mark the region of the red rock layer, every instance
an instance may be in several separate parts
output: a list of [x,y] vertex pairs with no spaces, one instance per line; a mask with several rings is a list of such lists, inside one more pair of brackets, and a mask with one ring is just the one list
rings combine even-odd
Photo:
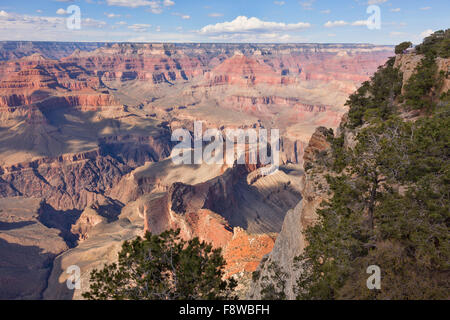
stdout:
[[[16,60],[4,62],[0,62],[0,107],[7,108],[28,105],[44,101],[50,97],[55,96],[63,96],[69,105],[90,106],[103,106],[112,104],[117,105],[117,103],[110,95],[98,93],[98,90],[101,86],[99,78],[93,73],[83,69],[75,63],[46,59],[40,55],[36,54],[31,56]],[[54,100],[52,103],[59,102]]]

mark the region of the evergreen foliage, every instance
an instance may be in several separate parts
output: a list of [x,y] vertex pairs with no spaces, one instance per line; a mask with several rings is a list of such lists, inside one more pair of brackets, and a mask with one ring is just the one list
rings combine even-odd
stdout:
[[[345,149],[343,145],[343,135],[332,138],[328,170],[332,173],[327,178],[332,195],[317,212],[319,219],[318,223],[307,229],[305,236],[309,244],[302,255],[295,259],[302,272],[297,284],[298,299],[448,299],[450,290],[450,115],[448,91],[439,96],[444,75],[437,73],[436,57],[448,57],[447,53],[449,30],[431,35],[417,50],[425,56],[414,74],[405,86],[404,105],[401,96],[401,74],[394,68],[392,59],[355,93],[348,101],[349,119],[345,130],[352,130],[356,135],[356,146]],[[365,271],[370,264],[381,267],[382,290],[369,290],[365,284],[369,275]],[[417,109],[425,115],[416,121],[406,121],[398,116],[405,107]]]
[[410,42],[402,42],[402,43],[396,46],[395,49],[395,54],[403,54],[405,50],[406,50],[412,47],[412,43]]
[[233,297],[233,290],[236,285],[234,280],[223,280],[225,261],[221,254],[221,249],[213,249],[211,245],[204,242],[200,242],[198,237],[186,242],[179,237],[179,231],[168,230],[159,235],[146,234],[144,239],[139,237],[132,241],[125,241],[119,254],[118,263],[106,264],[102,270],[92,270],[90,283],[90,291],[83,294],[84,298],[92,300],[194,300],[228,299]]
[[345,105],[350,106],[349,115],[349,120],[348,127],[355,128],[360,126],[366,121],[373,119],[385,120],[395,112],[394,105],[395,99],[400,95],[402,86],[402,75],[397,68],[394,68],[395,58],[391,58],[384,66],[379,68],[377,72],[373,76],[370,81],[364,82],[360,88],[353,94],[349,98]]

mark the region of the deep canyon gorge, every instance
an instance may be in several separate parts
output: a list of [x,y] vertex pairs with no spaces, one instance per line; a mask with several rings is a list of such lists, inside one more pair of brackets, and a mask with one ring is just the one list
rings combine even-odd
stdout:
[[[194,44],[10,42],[0,42],[0,253],[3,258],[0,265],[0,299],[80,299],[88,284],[90,271],[114,260],[122,242],[147,232],[158,233],[171,228],[179,228],[184,239],[197,237],[222,249],[227,263],[226,276],[238,279],[240,296],[247,297],[251,275],[266,254],[272,259],[281,259],[273,249],[275,242],[292,241],[286,234],[289,224],[309,225],[308,215],[299,220],[300,201],[306,196],[308,206],[315,207],[322,198],[315,187],[305,182],[304,163],[314,158],[314,150],[320,151],[330,147],[318,127],[337,128],[347,110],[346,101],[351,94],[394,54],[394,47],[359,44]],[[281,168],[275,174],[263,176],[259,165],[217,164],[175,165],[170,158],[175,142],[170,140],[173,130],[184,128],[192,132],[194,121],[203,121],[203,128],[233,129],[262,128],[280,130]],[[82,290],[68,290],[66,270],[71,264],[81,267]],[[405,75],[409,64],[416,65],[413,59],[404,63]],[[284,228],[283,238],[277,238]]]

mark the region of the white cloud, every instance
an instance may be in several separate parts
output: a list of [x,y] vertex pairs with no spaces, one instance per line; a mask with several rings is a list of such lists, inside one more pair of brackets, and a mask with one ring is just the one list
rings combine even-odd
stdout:
[[210,17],[215,17],[213,18],[221,17],[224,15],[221,13],[211,13],[207,15]]
[[368,21],[366,20],[361,20],[355,21],[351,23],[347,22],[343,20],[339,20],[337,21],[329,21],[324,24],[324,27],[328,28],[337,27],[341,27],[349,25],[354,26],[367,26]]
[[429,7],[423,7],[419,9],[425,11],[427,10],[430,10],[432,8],[428,6]]
[[248,43],[275,43],[298,42],[308,42],[311,40],[306,38],[287,34],[273,33],[261,33],[257,34],[222,34],[209,37],[209,40],[220,42],[225,42]]
[[285,1],[274,1],[274,4],[281,6],[285,5]]
[[158,1],[138,0],[107,0],[107,4],[111,6],[118,6],[135,8],[145,6],[151,6]]
[[8,17],[2,16],[0,12],[0,40],[30,40],[53,41],[80,41],[99,40],[108,37],[108,33],[101,30],[106,26],[106,22],[88,18],[81,21],[81,30],[74,31],[67,29],[66,18],[62,16],[20,15],[22,14],[9,13]]
[[35,11],[38,13],[42,13],[43,11],[39,9]]
[[102,41],[127,42],[138,41],[161,42],[198,42],[204,40],[197,33],[177,31],[172,33],[168,32],[164,32],[164,28],[161,28],[161,32],[157,32],[146,25],[136,26],[129,29],[127,25],[123,28],[113,29],[114,25],[119,26],[124,25],[118,21],[111,26],[102,21],[91,19],[82,19],[81,30],[71,30],[67,29],[66,20],[66,16],[57,16],[55,13],[53,16],[31,15],[25,15],[8,12],[3,12],[0,8],[0,40],[23,41],[29,40],[40,41],[68,41],[72,42],[81,41]]
[[171,0],[164,0],[163,3],[163,5],[167,7],[175,5],[175,2]]
[[101,28],[105,26],[106,26],[106,22],[103,21],[90,18],[85,18],[87,19],[82,19],[82,28],[84,27]]
[[428,29],[424,31],[420,34],[420,36],[422,39],[427,37],[431,35],[434,31],[432,29]]
[[389,10],[392,12],[399,12],[402,10],[399,8],[394,8]]
[[389,0],[369,0],[368,3],[368,5],[373,5],[385,3]]
[[401,36],[405,36],[406,34],[407,33],[403,32],[392,31],[391,33],[390,31],[390,36],[395,37]]
[[322,14],[330,14],[331,12],[331,10],[329,9],[320,11]]
[[115,24],[119,25],[127,25],[127,22],[123,21],[120,21]]
[[109,18],[118,18],[122,16],[120,14],[108,13],[105,12],[104,14]]
[[234,21],[218,23],[214,25],[208,25],[197,31],[201,34],[211,35],[218,34],[222,34],[257,33],[267,33],[283,31],[296,31],[311,27],[310,23],[300,22],[293,24],[288,24],[280,22],[273,22],[263,21],[255,17],[249,18],[245,16],[238,16]]
[[59,8],[56,12],[56,14],[61,15],[65,15],[66,13],[66,12],[63,8]]
[[341,20],[337,21],[329,21],[324,24],[324,27],[330,28],[331,27],[339,27],[348,25],[348,22]]
[[171,14],[177,16],[178,16],[182,18],[184,20],[189,20],[191,18],[190,15],[183,14],[181,13],[175,12]]
[[299,3],[305,11],[306,10],[312,10],[313,8],[313,3],[316,1],[314,0],[303,0],[305,1],[300,1]]
[[163,6],[167,7],[175,5],[175,2],[171,0],[162,0],[164,1],[158,0],[106,0],[107,4],[111,6],[117,6],[134,8],[143,7],[149,7],[150,12],[151,12],[155,14],[159,14],[163,12]]
[[128,28],[134,31],[139,32],[144,32],[148,30],[151,26],[152,25],[146,24],[135,24],[128,26]]
[[367,26],[368,21],[366,20],[357,20],[359,21],[354,21],[352,24],[352,26]]

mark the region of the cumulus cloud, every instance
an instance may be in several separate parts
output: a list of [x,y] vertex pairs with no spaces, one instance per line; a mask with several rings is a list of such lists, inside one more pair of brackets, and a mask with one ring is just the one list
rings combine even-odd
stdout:
[[109,18],[118,18],[122,16],[120,14],[108,13],[105,12],[105,15]]
[[399,8],[393,8],[389,10],[392,12],[399,12],[402,10]]
[[158,1],[138,0],[107,0],[107,4],[111,6],[118,6],[135,8],[140,7],[147,6],[151,6],[158,2]]
[[249,43],[268,43],[266,42],[275,43],[282,43],[298,41],[305,41],[305,39],[299,38],[294,38],[290,35],[286,34],[272,33],[261,33],[257,34],[223,34],[211,36],[208,38],[213,41],[226,42]]
[[0,10],[0,40],[14,40],[65,41],[153,41],[160,42],[164,41],[175,42],[197,42],[201,40],[197,33],[189,32],[182,33],[179,31],[175,33],[164,32],[163,28],[157,33],[158,28],[151,30],[150,25],[145,24],[132,26],[128,29],[128,24],[124,21],[117,21],[111,26],[104,21],[88,18],[82,19],[81,30],[68,30],[66,22],[66,17],[54,14],[54,16],[30,15],[13,13]]
[[300,1],[299,3],[305,11],[306,10],[312,10],[313,8],[313,3],[316,1],[314,0],[303,0],[305,1]]
[[386,2],[389,0],[369,0],[368,3],[368,5],[372,5],[381,4]]
[[404,36],[407,34],[404,32],[392,31],[391,33],[390,31],[390,36],[395,37]]
[[59,8],[56,12],[56,14],[61,15],[65,15],[66,13],[65,9],[61,8]]
[[360,20],[352,22],[347,22],[343,20],[339,20],[335,21],[329,21],[324,24],[324,27],[328,28],[337,27],[341,27],[349,25],[354,26],[367,26],[368,22],[367,20]]
[[171,0],[164,0],[163,3],[163,5],[167,7],[175,5],[175,2]]
[[159,14],[163,12],[163,7],[169,7],[175,5],[175,2],[171,0],[162,0],[164,1],[158,0],[106,0],[107,4],[111,6],[118,6],[134,8],[143,7],[149,7],[150,12],[154,13],[155,14]]
[[90,18],[85,18],[87,19],[82,19],[82,27],[103,28],[101,27],[103,27],[107,25],[106,22],[103,21]]
[[176,12],[171,14],[177,16],[178,16],[182,18],[183,20],[187,20],[191,18],[190,15],[180,13]]
[[274,1],[274,4],[281,6],[283,6],[285,3],[285,1]]
[[352,26],[367,26],[368,22],[367,20],[357,20],[359,21],[354,21],[352,24]]
[[[25,15],[13,13],[10,13],[6,16],[0,12],[0,40],[34,40],[53,41],[70,40],[86,41],[93,38],[97,39],[106,35],[101,31],[107,24],[103,21],[88,18],[81,21],[81,30],[74,31],[67,29],[66,17],[58,16]],[[99,35],[100,31],[103,34]]]
[[128,26],[128,28],[134,30],[132,31],[140,32],[144,32],[148,30],[151,26],[150,24],[135,24]]
[[336,27],[345,26],[349,24],[348,22],[341,20],[337,21],[329,21],[324,24],[324,27],[330,28],[331,27]]
[[211,13],[207,15],[210,17],[215,17],[213,18],[221,17],[224,15],[221,13]]
[[421,38],[425,38],[429,36],[435,32],[431,29],[426,29],[428,30],[423,31],[420,35]]
[[419,9],[425,11],[427,10],[430,10],[432,8],[428,6],[429,7],[423,7]]
[[218,23],[213,25],[207,25],[197,32],[201,34],[208,35],[230,34],[253,33],[269,33],[285,31],[297,31],[311,27],[310,23],[300,22],[292,24],[288,24],[280,22],[275,22],[263,21],[255,17],[249,18],[245,16],[238,16],[235,20],[227,22]]

